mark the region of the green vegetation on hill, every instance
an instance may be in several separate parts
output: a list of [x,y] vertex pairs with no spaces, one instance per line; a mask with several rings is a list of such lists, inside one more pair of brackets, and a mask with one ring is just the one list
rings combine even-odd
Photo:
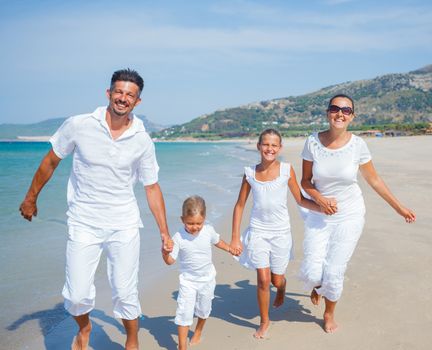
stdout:
[[255,135],[265,128],[274,127],[278,129],[285,135],[293,136],[298,135],[303,135],[313,130],[320,130],[327,125],[326,114],[325,110],[330,97],[338,93],[342,93],[352,96],[355,102],[356,117],[352,126],[355,130],[380,129],[390,129],[410,131],[414,132],[425,129],[432,120],[432,64],[421,69],[405,74],[388,74],[374,79],[343,83],[327,87],[313,93],[301,96],[282,98],[248,104],[244,106],[220,110],[213,113],[196,118],[187,123],[173,126],[152,135],[162,139],[170,139],[182,137],[204,138],[211,139],[229,137],[242,137]]

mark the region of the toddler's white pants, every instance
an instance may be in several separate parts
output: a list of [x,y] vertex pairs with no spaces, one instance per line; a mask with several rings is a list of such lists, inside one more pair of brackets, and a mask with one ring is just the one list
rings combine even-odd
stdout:
[[212,306],[212,301],[214,297],[214,292],[216,284],[215,278],[208,281],[192,281],[184,279],[180,274],[179,280],[180,280],[179,292],[177,300],[177,308],[175,320],[175,324],[182,326],[188,326],[192,325],[194,315],[203,319],[207,319],[210,314]]

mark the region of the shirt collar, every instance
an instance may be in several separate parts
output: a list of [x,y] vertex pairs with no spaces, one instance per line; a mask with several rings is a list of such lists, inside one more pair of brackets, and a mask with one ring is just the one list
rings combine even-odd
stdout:
[[[127,129],[122,137],[127,136],[128,136],[141,132],[146,132],[143,121],[137,117],[136,116],[135,114],[131,113],[130,115],[132,124],[129,129]],[[103,125],[108,128],[108,126],[106,122],[106,116],[107,106],[103,106],[96,108],[96,110],[90,115],[97,120]]]

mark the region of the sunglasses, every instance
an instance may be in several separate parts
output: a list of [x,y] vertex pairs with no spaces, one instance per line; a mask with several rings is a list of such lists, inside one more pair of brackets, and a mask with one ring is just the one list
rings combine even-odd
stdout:
[[328,112],[336,114],[337,113],[340,111],[342,111],[342,114],[346,115],[350,115],[353,114],[353,109],[350,107],[340,107],[336,105],[330,105],[327,110]]

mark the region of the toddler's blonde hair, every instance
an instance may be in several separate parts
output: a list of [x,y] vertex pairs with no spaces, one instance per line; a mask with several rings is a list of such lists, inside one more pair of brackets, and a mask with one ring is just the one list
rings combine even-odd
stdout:
[[193,195],[195,196],[188,197],[183,203],[182,208],[182,216],[185,217],[191,216],[200,215],[203,217],[207,216],[206,215],[206,206],[205,202],[203,198],[197,195]]

